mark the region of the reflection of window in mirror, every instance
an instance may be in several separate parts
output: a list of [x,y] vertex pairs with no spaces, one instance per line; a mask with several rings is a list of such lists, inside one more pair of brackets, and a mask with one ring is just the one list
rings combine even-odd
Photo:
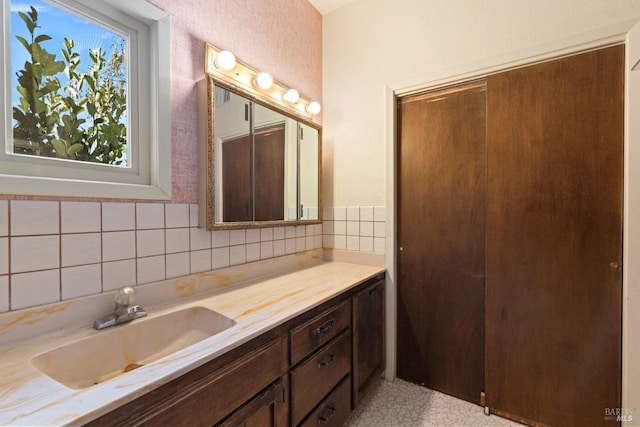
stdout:
[[300,202],[300,220],[317,220],[319,216],[318,168],[319,162],[318,130],[300,122],[299,157],[299,163],[300,167],[299,174]]

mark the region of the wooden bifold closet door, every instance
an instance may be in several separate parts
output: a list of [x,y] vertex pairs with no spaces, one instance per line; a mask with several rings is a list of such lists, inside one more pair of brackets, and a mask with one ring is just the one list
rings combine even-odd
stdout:
[[486,404],[494,411],[526,421],[555,426],[591,426],[616,424],[605,420],[606,408],[620,408],[621,381],[622,199],[624,65],[624,46],[616,46],[496,74],[488,78],[488,159],[486,325]]
[[478,404],[483,390],[489,411],[534,425],[565,426],[617,425],[606,416],[621,406],[622,215],[624,92],[624,46],[617,45],[489,75],[484,82],[401,98],[398,103],[398,219],[397,376]]
[[398,274],[397,375],[406,380],[474,402],[479,402],[484,380],[484,247],[486,175],[485,112],[485,84],[480,83],[403,99],[399,104],[399,159],[400,183],[398,191],[399,231]]

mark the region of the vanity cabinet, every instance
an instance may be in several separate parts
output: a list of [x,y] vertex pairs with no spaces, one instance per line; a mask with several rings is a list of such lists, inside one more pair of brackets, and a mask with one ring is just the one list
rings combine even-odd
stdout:
[[166,384],[89,423],[94,426],[170,425],[175,426],[245,426],[342,426],[353,409],[352,384],[356,385],[359,397],[365,383],[382,368],[384,339],[382,322],[383,312],[384,272],[318,306],[313,308]]
[[[292,364],[302,361],[291,369],[291,408],[292,425],[296,426],[350,373],[352,357],[351,348],[351,301],[348,300],[293,329],[291,333]],[[343,403],[350,407],[350,399]],[[302,360],[303,355],[310,355]]]
[[[245,402],[256,410],[246,410],[247,417],[258,411],[257,402],[263,402],[265,407],[280,411],[275,413],[274,419],[283,419],[282,405],[273,405],[269,399],[263,400],[253,398],[278,381],[286,372],[287,366],[286,359],[286,341],[280,336],[265,343],[261,341],[252,342],[218,358],[123,406],[93,421],[88,425],[103,426],[155,426],[160,425],[183,426],[217,425],[232,413],[245,409]],[[283,393],[278,397],[283,401]]]
[[382,278],[375,281],[352,297],[353,303],[353,397],[354,406],[360,401],[364,390],[371,380],[384,369],[384,344],[385,340],[384,323],[384,298],[385,280]]

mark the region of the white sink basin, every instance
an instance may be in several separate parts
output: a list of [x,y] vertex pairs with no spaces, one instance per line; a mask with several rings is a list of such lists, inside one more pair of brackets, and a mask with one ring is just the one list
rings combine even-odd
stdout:
[[82,389],[104,382],[212,336],[234,325],[235,321],[214,311],[201,307],[192,307],[156,317],[143,318],[98,332],[94,335],[70,343],[38,355],[31,359],[31,363],[39,370],[53,379],[72,389]]

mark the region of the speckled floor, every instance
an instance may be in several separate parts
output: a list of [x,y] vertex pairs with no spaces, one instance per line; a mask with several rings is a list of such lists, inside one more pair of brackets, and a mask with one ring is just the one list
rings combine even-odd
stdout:
[[390,427],[419,426],[423,427],[434,426],[460,427],[493,426],[521,426],[521,424],[493,415],[485,416],[482,407],[467,402],[444,394],[397,379],[392,382],[383,380],[371,385],[365,397],[359,406],[352,414],[346,426],[353,427]]

